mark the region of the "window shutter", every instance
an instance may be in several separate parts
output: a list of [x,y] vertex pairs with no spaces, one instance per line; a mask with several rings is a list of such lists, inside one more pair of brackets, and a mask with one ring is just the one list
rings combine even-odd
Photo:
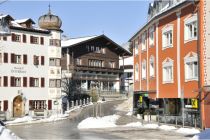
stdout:
[[27,77],[23,77],[23,87],[27,87]]
[[41,78],[41,87],[45,87],[45,79],[43,78]]
[[33,36],[30,36],[30,43],[33,43]]
[[30,77],[30,87],[34,87],[33,86],[34,80],[33,82],[33,77]]
[[4,63],[8,63],[8,53],[4,53]]
[[44,56],[41,56],[41,65],[44,65]]
[[40,38],[41,42],[41,45],[44,45],[44,38],[42,37]]
[[52,110],[52,100],[48,100],[48,110]]
[[15,80],[14,82],[15,78],[13,77],[10,78],[10,83],[11,87],[14,87],[16,85],[14,84]]
[[7,87],[8,85],[8,77],[6,76],[4,76],[4,87]]
[[4,100],[3,104],[4,102],[3,111],[7,111],[8,109],[8,100]]
[[24,54],[23,57],[23,63],[26,64],[27,64],[27,55]]
[[11,63],[15,63],[15,54],[12,53],[11,56]]
[[16,34],[12,33],[12,41],[15,41],[15,35]]
[[23,34],[23,43],[26,43],[26,36],[27,35]]
[[33,100],[29,100],[29,110],[33,110],[34,109],[33,106]]

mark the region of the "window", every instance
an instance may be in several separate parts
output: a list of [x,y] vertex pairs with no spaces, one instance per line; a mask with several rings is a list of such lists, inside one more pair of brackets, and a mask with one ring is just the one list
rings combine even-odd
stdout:
[[173,83],[173,60],[172,60],[169,58],[168,58],[162,63],[163,67],[163,83]]
[[21,87],[21,78],[19,78],[15,77],[14,80],[14,86],[17,87]]
[[111,61],[110,63],[109,61],[109,67],[111,68],[115,68],[115,62]]
[[8,63],[8,53],[4,53],[4,63]]
[[185,60],[185,81],[198,80],[198,69],[197,54],[195,53],[190,53],[185,57],[184,62]]
[[149,31],[149,43],[150,47],[153,47],[154,45],[154,27],[151,27]]
[[140,50],[145,51],[146,49],[146,34],[145,32],[142,36],[142,46],[141,44],[142,49]]
[[94,67],[103,67],[103,61],[101,60],[97,60],[92,59],[88,60],[88,65]]
[[154,77],[154,73],[155,75],[154,70],[154,56],[151,56],[150,59],[150,77]]
[[21,55],[13,54],[11,54],[11,63],[17,64],[21,64]]
[[39,78],[36,78],[30,77],[30,87],[39,87]]
[[40,37],[40,44],[43,45],[44,45],[44,37]]
[[61,64],[60,63],[60,59],[58,58],[50,58],[49,63],[50,66],[60,66]]
[[135,55],[138,55],[138,44],[136,40],[135,42],[135,47],[134,45],[135,49]]
[[105,54],[106,53],[106,49],[104,48],[102,49],[100,50],[102,50],[102,54]]
[[17,64],[21,64],[21,55],[15,55],[15,63]]
[[139,80],[139,64],[135,64],[135,79],[136,81]]
[[39,65],[39,56],[34,55],[34,65]]
[[95,51],[95,50],[94,46],[91,46],[91,51]]
[[5,36],[3,36],[3,40],[6,41],[7,41],[7,37]]
[[171,25],[166,25],[168,26],[164,27],[162,33],[163,31],[162,36],[162,45],[163,49],[164,49],[168,48],[173,47],[173,26]]
[[143,60],[142,63],[142,79],[146,79],[146,60]]
[[61,80],[59,79],[50,79],[49,82],[49,87],[52,88],[60,88],[61,86]]
[[50,46],[55,46],[60,47],[61,45],[61,41],[58,39],[50,39]]
[[96,47],[96,53],[101,53],[100,48],[101,47]]
[[82,59],[78,58],[77,57],[76,62],[77,65],[81,65],[81,60]]
[[189,18],[189,16],[186,20],[185,18],[185,41],[196,39],[197,39],[197,14],[194,15]]
[[34,78],[34,87],[39,87],[39,79],[38,78]]
[[38,44],[39,42],[39,38],[38,37],[30,36],[30,43],[34,44]]
[[46,109],[46,101],[44,100],[29,100],[29,110],[41,110]]
[[16,34],[12,33],[12,41],[16,42],[20,42],[21,40],[21,36]]

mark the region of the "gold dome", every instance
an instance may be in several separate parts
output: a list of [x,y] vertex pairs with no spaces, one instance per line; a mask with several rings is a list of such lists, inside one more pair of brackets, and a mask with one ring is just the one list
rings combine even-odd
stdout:
[[51,30],[61,30],[60,28],[62,24],[62,23],[61,19],[57,16],[52,14],[50,9],[50,5],[49,7],[49,11],[48,13],[44,15],[39,17],[38,22],[40,28]]

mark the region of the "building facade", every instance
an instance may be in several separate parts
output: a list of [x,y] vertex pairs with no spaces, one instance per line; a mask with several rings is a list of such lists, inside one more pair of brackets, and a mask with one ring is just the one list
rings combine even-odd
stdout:
[[[19,117],[23,116],[27,114],[34,115],[34,111],[46,112],[48,109],[49,113],[53,110],[57,109],[57,107],[54,103],[61,94],[60,81],[61,83],[61,68],[60,64],[61,52],[60,42],[61,38],[61,20],[56,16],[51,14],[50,9],[47,14],[40,17],[39,20],[39,27],[34,26],[35,22],[29,18],[25,19],[15,20],[9,15],[1,15],[0,17],[1,21],[4,18],[8,24],[11,32],[10,36],[1,36],[0,39],[0,106],[0,110],[6,112],[8,117]],[[51,15],[52,19],[49,18]]]
[[68,75],[70,75],[75,79],[80,80],[79,84],[81,88],[82,92],[89,93],[92,89],[96,89],[100,94],[107,93],[120,93],[120,77],[123,72],[119,65],[119,57],[128,55],[132,55],[124,49],[104,35],[100,35],[98,36],[93,36],[77,38],[68,39],[62,41],[62,72]]
[[[201,28],[205,27],[203,24],[203,19],[205,16],[201,13],[202,8],[207,5],[204,1],[170,0],[172,1],[154,1],[149,5],[148,14],[148,21],[130,40],[133,47],[134,63],[134,107],[138,109],[139,96],[143,97],[147,102],[145,108],[149,107],[149,100],[159,100],[159,108],[163,108],[163,112],[168,115],[182,115],[183,109],[188,113],[194,113],[194,115],[199,114],[200,109],[199,105],[202,100],[200,97],[200,93],[204,86],[203,82],[208,80],[204,72],[207,66],[205,61],[202,60],[206,58],[206,52],[203,51],[204,48],[201,44],[203,43],[202,36],[204,32]],[[204,120],[205,112],[203,110],[202,122],[207,126],[208,119]],[[209,110],[210,108],[204,105],[202,109]],[[210,101],[206,97],[206,102]],[[199,53],[203,52],[203,54]]]
[[[119,61],[120,68],[124,70],[123,74],[121,76],[121,89],[124,89],[124,91],[126,94],[131,93],[133,93],[133,56],[124,56],[126,57],[121,57]],[[123,48],[129,51],[129,45],[130,47],[129,43],[126,43],[122,45]]]

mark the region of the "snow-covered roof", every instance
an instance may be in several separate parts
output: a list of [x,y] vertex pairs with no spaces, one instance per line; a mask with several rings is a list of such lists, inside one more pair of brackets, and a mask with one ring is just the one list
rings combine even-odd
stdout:
[[71,38],[66,40],[62,40],[61,42],[61,46],[64,47],[68,47],[82,42],[85,41],[92,39],[99,36],[95,35],[94,36],[90,36],[75,38]]
[[34,25],[35,22],[30,18],[27,18],[23,19],[15,20],[16,23],[22,23],[26,22],[30,20]]

